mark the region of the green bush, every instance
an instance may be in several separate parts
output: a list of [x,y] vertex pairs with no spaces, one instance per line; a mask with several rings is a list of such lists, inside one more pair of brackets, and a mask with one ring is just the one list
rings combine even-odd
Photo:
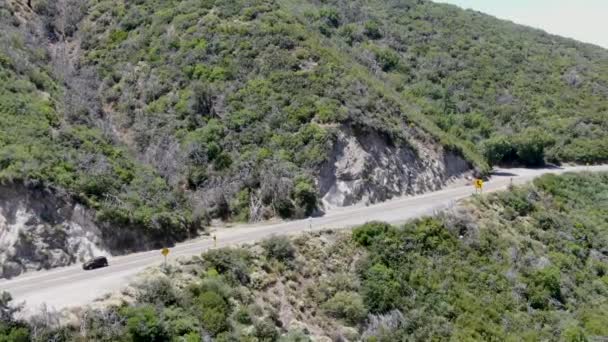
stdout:
[[388,72],[392,71],[398,67],[400,63],[400,57],[397,53],[390,49],[383,49],[377,48],[374,52],[377,60],[381,67],[383,71]]
[[279,337],[279,333],[276,328],[274,323],[268,319],[261,319],[263,320],[256,321],[254,325],[254,336],[258,338],[261,341],[268,342],[272,342],[277,341],[278,337]]
[[4,326],[0,322],[0,342],[27,342],[31,341],[30,333],[27,328],[23,327],[12,327]]
[[584,330],[577,326],[569,326],[562,332],[561,337],[563,341],[570,342],[587,342],[589,341],[586,335]]
[[572,161],[580,163],[595,163],[608,161],[608,137],[604,137],[603,139],[585,139],[583,138],[574,140],[566,146],[557,149],[555,159]]
[[137,290],[137,300],[142,303],[159,304],[159,305],[170,306],[178,302],[178,296],[169,279],[167,278],[155,278],[141,283]]
[[384,222],[372,221],[360,226],[353,229],[352,237],[359,245],[364,246],[369,246],[373,243],[376,238],[383,237],[394,228],[389,224]]
[[162,316],[165,322],[166,322],[167,330],[171,336],[182,336],[199,333],[200,328],[200,323],[197,318],[190,313],[184,309],[177,307],[171,307],[163,309]]
[[147,305],[135,307],[129,307],[123,310],[123,314],[126,319],[126,325],[127,331],[132,341],[141,342],[166,341],[169,337],[163,323],[160,319],[154,307]]
[[512,136],[495,136],[488,140],[484,141],[482,149],[485,157],[488,162],[493,165],[518,163],[527,166],[542,166],[545,162],[545,150],[553,144],[554,140],[545,133],[535,129],[530,129],[520,134]]
[[191,332],[183,336],[181,341],[186,342],[199,342],[202,340],[203,340],[199,333],[195,332]]
[[200,309],[200,315],[202,324],[205,330],[209,331],[211,334],[216,335],[221,332],[225,331],[229,328],[228,324],[229,306],[225,299],[217,293],[212,291],[207,291],[200,294],[198,298],[198,305]]
[[120,30],[114,30],[110,32],[109,37],[109,43],[112,44],[118,44],[122,42],[128,38],[128,32],[127,32]]
[[338,101],[334,100],[329,100],[325,99],[316,102],[315,105],[317,109],[316,118],[322,123],[337,123],[341,122],[347,118],[347,113],[345,109],[341,107]]
[[505,208],[505,213],[509,219],[516,219],[514,218],[525,216],[533,212],[535,209],[534,203],[528,199],[530,192],[526,189],[517,188],[510,191],[502,192],[496,195],[496,196]]
[[338,27],[340,24],[340,16],[339,12],[335,9],[331,7],[325,7],[319,11],[319,16],[323,19],[325,20],[326,24],[327,24],[333,27]]
[[545,133],[539,130],[533,129],[526,131],[515,138],[516,153],[519,161],[526,166],[542,166],[545,162],[545,149],[552,144],[553,140]]
[[330,316],[344,320],[351,324],[359,324],[366,316],[367,312],[361,296],[355,292],[338,292],[330,299],[322,305],[322,309]]
[[243,324],[248,325],[252,323],[252,319],[248,310],[244,307],[240,307],[235,313],[235,320],[240,323]]
[[313,182],[308,179],[304,178],[300,178],[296,180],[293,197],[300,208],[304,208],[305,215],[310,215],[317,207],[318,203],[318,195]]
[[517,152],[515,146],[513,145],[512,138],[505,136],[496,136],[489,139],[484,142],[482,147],[484,156],[490,165],[497,165],[503,163],[510,163],[514,162],[517,158]]
[[220,249],[212,249],[202,255],[202,257],[207,266],[216,270],[225,277],[230,283],[247,285],[250,281],[249,274],[249,270],[252,256],[248,250],[241,248],[224,248]]
[[394,274],[394,271],[387,267],[381,264],[377,264],[366,270],[363,276],[364,280],[362,286],[362,291],[365,305],[371,312],[386,312],[398,306],[398,300],[401,296],[401,287]]
[[371,39],[378,39],[382,38],[381,25],[378,21],[374,20],[369,20],[365,22],[364,27],[364,34]]
[[592,309],[582,310],[582,321],[585,329],[589,335],[598,336],[608,336],[608,318],[606,315],[606,310],[608,307],[606,304],[596,305],[596,308]]
[[293,260],[295,257],[295,253],[296,251],[291,241],[288,237],[282,236],[274,236],[262,241],[261,244],[265,251],[267,257],[283,262],[287,262]]
[[531,306],[536,309],[544,309],[548,307],[550,298],[558,301],[562,301],[560,285],[560,270],[554,267],[549,267],[532,273],[528,278],[528,284],[529,288],[528,292],[528,296]]

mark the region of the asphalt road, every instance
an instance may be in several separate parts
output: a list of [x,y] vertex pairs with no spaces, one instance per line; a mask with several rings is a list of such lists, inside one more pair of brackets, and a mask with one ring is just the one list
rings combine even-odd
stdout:
[[[81,265],[59,268],[47,271],[31,272],[9,280],[0,280],[0,291],[9,291],[17,302],[25,301],[27,313],[35,312],[44,302],[49,308],[60,309],[75,306],[85,305],[108,292],[119,290],[130,282],[139,272],[148,267],[161,264],[163,260],[159,250],[108,258],[110,267],[89,271],[82,270]],[[415,196],[399,198],[378,204],[367,206],[355,206],[332,210],[322,217],[310,219],[269,224],[240,226],[216,231],[217,247],[254,242],[272,235],[291,234],[311,230],[348,228],[373,220],[380,220],[392,223],[401,223],[416,217],[422,216],[452,205],[457,201],[474,194],[473,185],[458,185],[434,192]],[[520,184],[546,173],[556,173],[584,171],[608,171],[608,165],[536,169],[498,169],[484,185],[484,193],[506,188],[511,181],[515,184]],[[175,258],[197,255],[214,246],[212,238],[206,237],[179,244],[173,247],[169,255],[169,262]]]

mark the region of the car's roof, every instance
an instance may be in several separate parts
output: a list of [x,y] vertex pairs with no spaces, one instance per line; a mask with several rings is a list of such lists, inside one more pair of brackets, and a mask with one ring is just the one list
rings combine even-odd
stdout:
[[106,257],[104,256],[99,256],[92,259],[95,260],[106,259]]

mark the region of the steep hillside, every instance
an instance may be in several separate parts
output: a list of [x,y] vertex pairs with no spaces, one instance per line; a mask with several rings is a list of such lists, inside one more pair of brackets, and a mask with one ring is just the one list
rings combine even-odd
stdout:
[[426,1],[382,1],[184,0],[111,1],[107,0],[1,0],[0,5],[0,181],[25,190],[34,187],[65,190],[71,205],[81,204],[101,233],[137,231],[160,245],[195,234],[211,219],[254,221],[275,217],[291,218],[319,214],[328,208],[362,202],[378,202],[395,196],[435,190],[468,172],[487,173],[492,163],[540,164],[546,161],[599,162],[607,159],[608,53],[602,49],[506,23],[484,15]]
[[[64,265],[92,254],[89,249],[82,250],[72,242],[60,241],[64,238],[80,239],[80,233],[73,234],[73,224],[91,226],[92,231],[99,232],[77,243],[89,244],[92,240],[100,247],[119,252],[144,248],[186,237],[195,232],[199,226],[184,196],[176,193],[154,169],[138,161],[135,156],[88,121],[88,116],[75,113],[73,90],[65,84],[57,70],[75,71],[60,65],[62,60],[53,57],[42,29],[43,25],[29,8],[0,2],[0,111],[0,237],[2,268],[0,276],[15,275],[26,269]],[[147,233],[138,239],[128,238],[138,231]],[[80,213],[76,222],[72,216],[74,210]],[[119,237],[125,238],[123,243],[116,241]]]
[[[101,1],[94,6],[82,25],[83,65],[96,67],[102,80],[103,105],[112,121],[116,136],[175,183],[181,182],[214,211],[213,216],[269,216],[250,206],[259,200],[263,206],[284,217],[308,215],[314,211],[317,197],[332,192],[329,201],[336,205],[350,204],[364,198],[383,199],[392,195],[430,190],[442,185],[446,179],[470,168],[465,162],[448,167],[445,160],[467,152],[471,161],[475,154],[420,117],[410,116],[406,107],[367,71],[332,46],[325,46],[323,38],[283,4],[273,1],[199,2],[148,1],[140,3]],[[341,159],[347,165],[346,170],[333,170]],[[381,166],[392,167],[395,171],[382,176]],[[386,165],[377,165],[372,158],[382,159]],[[390,178],[398,180],[391,186],[385,185]]]
[[182,261],[165,269],[152,271],[122,294],[107,299],[110,308],[86,310],[75,314],[72,323],[59,329],[42,323],[53,322],[53,315],[42,316],[27,324],[6,319],[0,333],[27,336],[35,340],[164,341],[198,341],[210,338],[219,341],[400,341],[408,340],[505,341],[592,341],[606,339],[608,333],[608,173],[551,175],[544,176],[525,186],[473,199],[436,217],[420,219],[398,228],[378,222],[365,224],[351,232],[310,233],[293,238],[276,237],[245,248],[212,250],[201,257]]
[[313,27],[371,71],[416,111],[431,119],[446,132],[475,144],[485,143],[484,151],[490,162],[517,162],[531,165],[543,163],[543,147],[547,149],[544,158],[554,161],[594,162],[608,160],[608,51],[599,47],[581,43],[496,19],[478,12],[462,10],[454,6],[416,0],[372,1],[353,1],[332,0],[320,2],[292,1]]

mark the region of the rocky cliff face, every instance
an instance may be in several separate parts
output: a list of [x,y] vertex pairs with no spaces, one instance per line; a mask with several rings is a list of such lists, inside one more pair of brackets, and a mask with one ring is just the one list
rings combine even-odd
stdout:
[[137,227],[123,227],[95,221],[95,212],[77,203],[64,190],[28,184],[0,184],[0,278],[11,278],[24,272],[70,265],[99,255],[112,256],[159,248],[173,245],[177,238],[167,234],[161,235],[143,231]]
[[350,128],[344,128],[339,131],[338,136],[331,159],[321,172],[320,186],[323,205],[327,208],[346,206],[361,203],[369,204],[384,201],[396,196],[416,194],[440,189],[451,179],[458,177],[471,170],[471,165],[454,153],[445,150],[436,144],[425,144],[416,140],[410,143],[414,146],[395,146],[386,138],[375,132],[359,133],[355,134]]
[[37,270],[68,265],[100,254],[109,255],[101,238],[101,231],[93,221],[91,214],[82,207],[67,200],[65,196],[51,190],[16,184],[0,185],[0,278],[9,278],[20,274],[26,271]]

